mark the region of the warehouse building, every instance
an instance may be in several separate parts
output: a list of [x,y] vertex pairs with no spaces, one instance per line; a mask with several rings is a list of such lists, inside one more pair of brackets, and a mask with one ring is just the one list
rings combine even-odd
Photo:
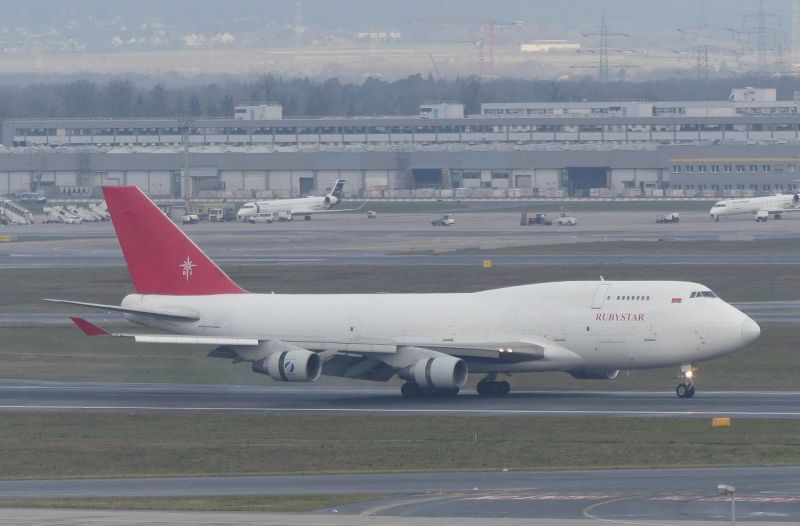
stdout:
[[418,116],[392,117],[284,118],[280,104],[237,105],[233,119],[15,119],[2,123],[4,148],[0,153],[0,194],[37,190],[52,196],[97,196],[101,185],[134,184],[155,196],[180,196],[188,189],[190,196],[239,199],[299,196],[323,192],[338,178],[347,179],[346,193],[366,197],[491,197],[734,196],[795,190],[800,160],[800,115],[797,101],[777,101],[774,90],[747,88],[733,91],[729,101],[695,102],[593,102],[484,104],[480,115],[464,117],[461,103],[423,103]]
[[[663,196],[731,196],[795,190],[800,170],[800,154],[795,144],[749,145],[718,145],[666,146],[650,149],[569,150],[405,151],[337,151],[249,152],[197,151],[189,156],[189,192],[193,197],[242,199],[297,196],[324,192],[338,177],[348,180],[345,195],[367,197],[468,197]],[[70,151],[63,149],[13,150],[0,153],[0,194],[36,190],[45,192],[49,197],[69,196],[82,197],[99,196],[100,185],[137,185],[155,197],[181,196],[186,157],[178,150],[166,152]]]

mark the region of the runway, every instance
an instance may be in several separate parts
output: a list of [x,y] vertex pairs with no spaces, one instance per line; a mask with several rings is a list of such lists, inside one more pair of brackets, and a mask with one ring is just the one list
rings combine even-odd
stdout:
[[506,398],[484,398],[467,389],[457,397],[410,400],[402,398],[397,387],[373,388],[339,388],[315,385],[285,387],[59,382],[0,380],[0,411],[100,411],[213,413],[220,412],[270,414],[427,415],[558,417],[708,418],[723,415],[739,419],[765,418],[800,419],[800,392],[728,391],[698,391],[694,398],[686,400],[677,398],[674,392],[618,391],[544,391],[527,390],[514,391]]
[[[377,500],[335,507],[336,517],[308,516],[308,523],[348,524],[348,516],[440,518],[445,517],[482,518],[490,523],[497,518],[579,519],[586,518],[607,521],[653,520],[674,522],[729,519],[730,499],[718,495],[716,485],[722,483],[734,485],[737,495],[737,519],[795,521],[800,517],[800,467],[728,468],[522,472],[508,471],[375,474],[297,475],[275,476],[108,479],[0,481],[0,498],[104,496],[227,495],[274,495],[375,493],[388,495]],[[335,509],[321,510],[330,514]]]

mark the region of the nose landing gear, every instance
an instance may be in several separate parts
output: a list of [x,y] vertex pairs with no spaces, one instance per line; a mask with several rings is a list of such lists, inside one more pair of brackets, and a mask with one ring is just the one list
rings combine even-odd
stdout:
[[694,396],[695,392],[694,378],[695,378],[696,367],[692,364],[690,364],[681,366],[681,370],[683,377],[683,382],[676,387],[676,393],[679,398],[690,398]]

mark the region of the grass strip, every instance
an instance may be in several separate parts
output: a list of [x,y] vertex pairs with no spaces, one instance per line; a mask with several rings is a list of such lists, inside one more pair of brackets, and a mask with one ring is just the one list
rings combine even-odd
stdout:
[[[89,477],[184,476],[254,474],[367,472],[411,472],[464,470],[605,468],[800,465],[800,437],[795,420],[735,420],[730,428],[712,428],[710,419],[568,418],[431,416],[398,417],[374,415],[350,416],[305,415],[167,414],[58,412],[54,413],[5,413],[0,420],[0,472],[5,479],[39,479]],[[477,443],[470,439],[476,433]]]

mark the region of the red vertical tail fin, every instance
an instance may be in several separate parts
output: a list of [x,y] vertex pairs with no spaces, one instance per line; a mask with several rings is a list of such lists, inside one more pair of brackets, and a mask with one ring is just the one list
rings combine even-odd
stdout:
[[141,294],[184,295],[236,294],[246,292],[237,285],[187,237],[138,187],[123,186],[118,187],[102,187],[106,203],[136,291]]

